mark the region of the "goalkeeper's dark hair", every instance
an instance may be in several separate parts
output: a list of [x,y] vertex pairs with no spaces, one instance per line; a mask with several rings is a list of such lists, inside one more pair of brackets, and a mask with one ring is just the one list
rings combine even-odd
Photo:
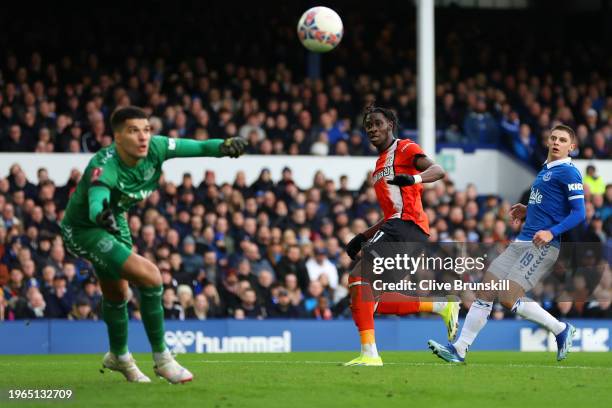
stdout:
[[126,107],[120,108],[114,111],[110,118],[111,126],[113,132],[119,132],[127,120],[136,119],[148,119],[149,117],[146,112],[142,109],[138,107],[132,106],[128,106]]
[[365,123],[369,115],[376,113],[381,113],[389,121],[393,124],[393,134],[396,135],[398,131],[399,123],[398,119],[394,111],[382,107],[376,106],[374,104],[367,106],[364,110],[363,118],[362,122],[362,126],[365,127]]

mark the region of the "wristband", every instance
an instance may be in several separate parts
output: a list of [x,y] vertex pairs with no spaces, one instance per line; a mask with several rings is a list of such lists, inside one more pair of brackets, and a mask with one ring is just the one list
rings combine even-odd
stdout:
[[420,184],[422,183],[422,179],[421,175],[415,175],[413,176],[414,178],[414,184]]

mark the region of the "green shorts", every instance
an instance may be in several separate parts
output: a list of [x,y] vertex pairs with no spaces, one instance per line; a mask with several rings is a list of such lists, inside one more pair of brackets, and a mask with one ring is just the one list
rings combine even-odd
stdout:
[[69,252],[76,256],[83,257],[92,263],[95,269],[96,274],[100,280],[119,280],[121,271],[123,265],[132,252],[132,244],[129,229],[122,227],[120,235],[113,235],[101,228],[80,228],[61,223],[61,231],[64,243]]

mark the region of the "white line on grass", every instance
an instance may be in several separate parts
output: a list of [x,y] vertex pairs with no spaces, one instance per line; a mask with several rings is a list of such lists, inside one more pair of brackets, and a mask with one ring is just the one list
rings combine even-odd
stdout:
[[[584,370],[595,370],[612,371],[612,367],[594,366],[560,365],[548,365],[526,364],[504,363],[499,364],[493,363],[478,363],[456,364],[429,362],[385,362],[384,365],[391,366],[408,366],[417,367],[421,366],[444,367],[451,367],[455,366],[464,367],[493,367],[516,368],[522,369],[527,368],[573,369]],[[253,364],[272,365],[276,364],[309,365],[342,365],[344,361],[329,361],[307,360],[296,361],[276,360],[200,360],[195,362],[206,364]],[[60,365],[64,366],[71,365],[84,365],[83,361],[0,361],[0,367],[46,366],[53,366]]]
[[[428,366],[451,367],[455,365],[459,366],[474,367],[494,367],[517,368],[540,368],[563,369],[605,370],[606,371],[612,371],[612,367],[585,366],[547,365],[525,364],[512,364],[476,363],[459,364],[437,363],[415,362],[385,362],[384,365],[413,366]],[[274,360],[200,360],[199,362],[206,364],[284,364],[339,365],[345,363],[338,361],[320,361],[312,360],[296,361]]]

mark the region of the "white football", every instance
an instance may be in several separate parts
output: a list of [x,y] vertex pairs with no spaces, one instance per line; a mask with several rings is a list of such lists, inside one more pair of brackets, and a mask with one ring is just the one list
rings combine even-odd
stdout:
[[334,10],[321,6],[308,9],[301,17],[298,23],[297,28],[298,37],[302,43],[308,50],[321,53],[330,51],[336,47],[340,42],[343,36],[343,24],[341,18]]

